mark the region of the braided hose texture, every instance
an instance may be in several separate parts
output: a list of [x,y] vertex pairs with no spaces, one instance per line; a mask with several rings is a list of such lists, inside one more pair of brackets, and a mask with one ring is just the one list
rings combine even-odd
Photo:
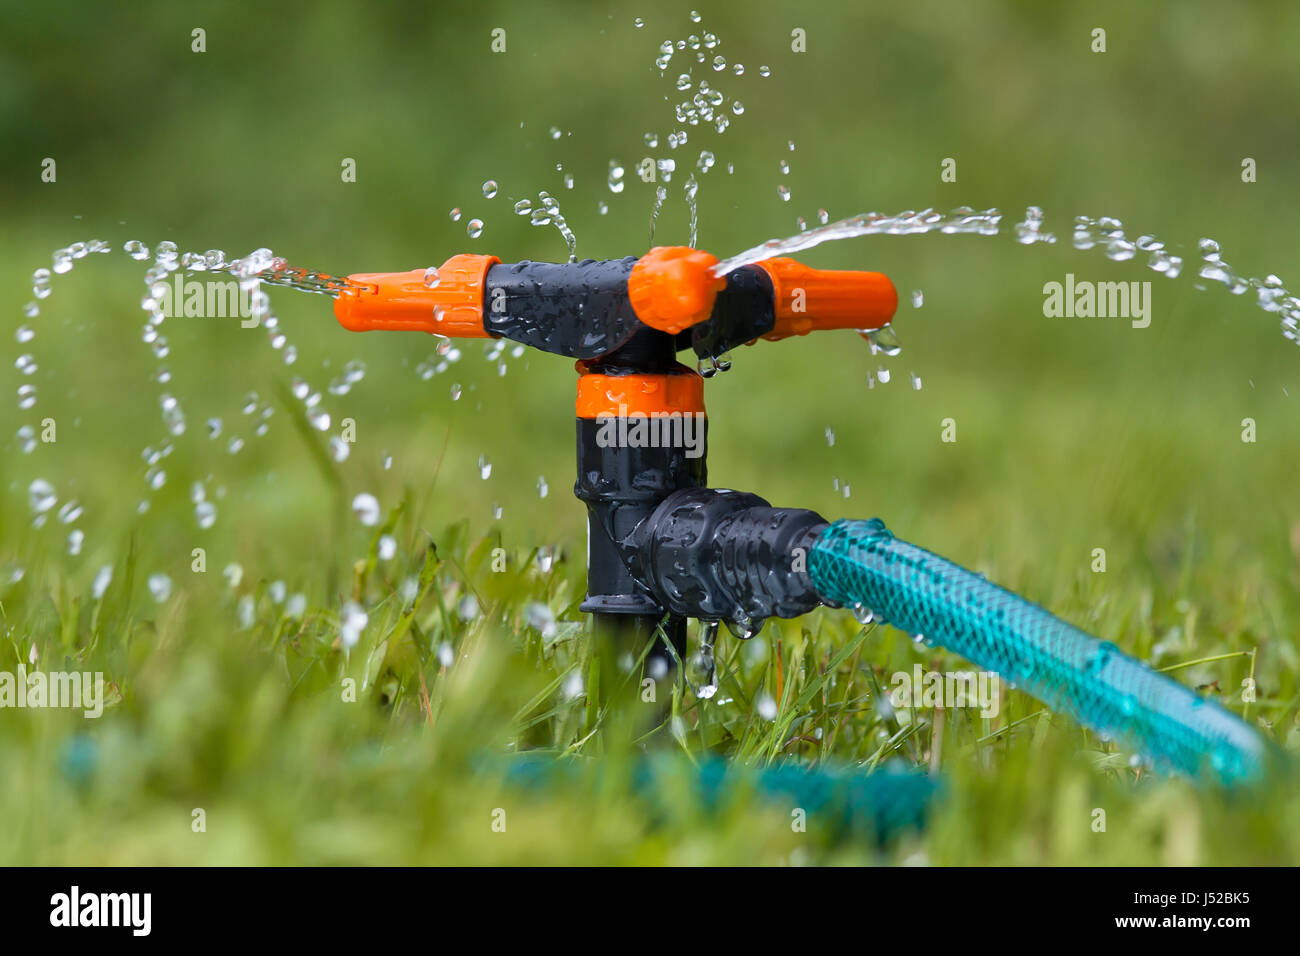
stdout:
[[1271,749],[1252,728],[1220,706],[1121,652],[1113,643],[1098,640],[1034,604],[941,557],[894,537],[880,520],[836,520],[821,533],[809,554],[809,574],[822,599],[838,604],[869,609],[877,619],[957,653],[978,666],[993,671],[1057,711],[1065,712],[1106,739],[1121,741],[1149,759],[1156,769],[1215,778],[1228,785],[1262,778]]

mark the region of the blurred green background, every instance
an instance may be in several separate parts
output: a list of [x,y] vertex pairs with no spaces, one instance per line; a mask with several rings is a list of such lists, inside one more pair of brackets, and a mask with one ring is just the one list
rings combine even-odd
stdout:
[[[228,675],[237,703],[201,705],[216,737],[243,737],[233,713],[260,706],[237,674],[262,672],[282,625],[260,589],[274,580],[335,611],[371,535],[338,512],[354,493],[373,492],[386,510],[404,499],[403,555],[462,519],[464,541],[491,540],[524,554],[544,545],[563,549],[561,612],[582,591],[583,511],[573,498],[572,363],[543,354],[508,359],[504,376],[473,341],[450,369],[424,381],[415,369],[434,352],[427,336],[344,333],[323,298],[273,290],[272,305],[300,358],[287,368],[261,331],[228,320],[170,319],[169,386],[140,335],[141,266],[117,252],[80,261],[29,321],[30,274],[74,240],[173,240],[184,250],[270,248],[295,264],[336,273],[424,268],[459,252],[490,252],[505,260],[563,258],[561,234],[511,214],[513,201],[547,190],[559,200],[583,258],[643,253],[655,188],[632,169],[644,155],[677,161],[655,241],[687,241],[682,184],[703,148],[718,162],[699,182],[699,245],[721,256],[797,230],[796,218],[965,205],[1004,211],[1004,236],[857,238],[803,254],[813,266],[884,270],[899,286],[901,356],[882,360],[849,332],[740,349],[732,372],[709,383],[710,481],[834,516],[881,517],[898,533],[966,564],[1158,664],[1258,649],[1259,719],[1282,742],[1295,733],[1300,509],[1295,493],[1300,354],[1247,298],[1195,289],[1195,241],[1212,235],[1241,273],[1288,277],[1300,243],[1290,212],[1300,200],[1300,77],[1292,63],[1300,12],[1293,4],[947,3],[694,3],[390,3],[0,4],[0,303],[11,325],[34,327],[33,357],[39,397],[34,411],[1,405],[5,502],[0,514],[6,668],[29,653],[110,663],[124,687],[136,734],[149,735],[175,718],[164,705],[206,700],[200,665]],[[196,793],[222,793],[244,808],[245,839],[210,850],[114,841],[99,860],[428,860],[441,830],[425,821],[421,841],[358,809],[355,846],[340,852],[264,840],[279,772],[297,779],[324,758],[309,747],[296,767],[269,741],[243,764],[226,752],[120,745],[146,763],[137,792],[79,798],[57,771],[57,743],[81,727],[0,713],[0,752],[14,772],[0,802],[25,821],[0,847],[14,861],[81,862],[110,818],[136,836]],[[267,436],[255,438],[238,411],[249,391],[270,402],[299,375],[358,426],[349,461],[322,470],[278,403]],[[1079,279],[1153,281],[1153,323],[1043,317],[1043,283]],[[1187,259],[1180,280],[1070,247],[1070,222],[1079,213],[1121,218],[1130,237],[1152,232]],[[971,849],[954,830],[924,850],[933,861],[1089,862],[1109,853],[1025,835],[1007,818],[1004,840]],[[724,134],[691,126],[687,145],[670,150],[676,75],[688,69],[745,104]],[[607,852],[535,847],[536,859],[682,861],[747,859],[724,839],[696,854],[610,827]],[[1265,831],[1250,842],[1224,824],[1174,838],[1168,861],[1273,860],[1296,851]],[[89,582],[103,564],[118,566],[130,652],[115,658],[91,637]],[[161,392],[181,398],[190,428],[168,460],[168,481],[144,515],[142,447],[162,441]],[[26,488],[39,476],[85,507],[83,551],[68,555],[61,525],[32,528]],[[678,52],[662,77],[653,62],[662,40],[713,31],[729,67],[719,74]],[[1236,708],[1249,659],[1240,657],[1179,672]],[[266,634],[247,644],[218,569],[240,562]],[[1042,206],[1056,245],[1019,247],[1008,233],[1028,205]],[[14,434],[48,415],[59,421],[59,442],[20,455]],[[194,480],[219,497],[217,526],[199,530],[188,497]],[[349,359],[365,362],[367,378],[344,398],[324,391]],[[172,577],[177,595],[154,607],[141,581],[155,571]],[[86,811],[64,839],[48,837],[53,806]],[[494,689],[522,702],[507,653]],[[605,185],[611,158],[629,169],[622,194]],[[223,792],[239,765],[260,784]],[[192,548],[208,551],[207,578],[190,573]],[[940,442],[942,419],[957,420],[958,442]],[[1096,547],[1109,555],[1104,576],[1088,571]],[[1258,182],[1241,182],[1242,158],[1258,162]],[[43,158],[57,160],[57,183],[40,181]],[[956,159],[957,182],[940,182],[940,162]],[[890,644],[873,666],[916,652]],[[867,375],[884,365],[893,380],[868,389]],[[807,53],[791,52],[792,29],[806,30]],[[1107,52],[1090,52],[1095,27],[1107,30]],[[1258,442],[1240,441],[1245,417],[1257,421]],[[356,183],[340,181],[343,159],[356,159]],[[206,30],[206,53],[191,52],[193,28]],[[221,440],[204,438],[211,416],[224,420]],[[248,441],[238,456],[223,450],[232,433]],[[490,51],[495,28],[505,29],[506,52]],[[128,551],[136,579],[121,585]]]

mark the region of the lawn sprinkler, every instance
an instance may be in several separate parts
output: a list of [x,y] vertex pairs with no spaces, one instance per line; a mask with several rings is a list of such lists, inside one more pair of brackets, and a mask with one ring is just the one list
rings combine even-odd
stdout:
[[[699,619],[709,639],[723,621],[741,638],[752,637],[769,617],[794,618],[822,605],[851,608],[859,620],[885,622],[993,672],[1108,739],[1120,740],[1160,770],[1233,784],[1259,780],[1273,760],[1273,749],[1252,728],[1222,707],[983,577],[892,535],[881,520],[827,520],[811,510],[773,507],[756,494],[707,487],[704,380],[731,367],[726,354],[736,346],[837,328],[869,333],[889,325],[897,305],[897,290],[884,274],[815,270],[787,258],[770,258],[718,276],[715,256],[685,247],[656,247],[639,258],[504,264],[491,255],[456,255],[436,269],[353,275],[335,300],[335,315],[347,330],[417,330],[448,337],[501,338],[577,360],[577,476],[575,494],[588,508],[587,592],[582,607],[602,630],[662,643],[653,652],[671,660],[685,659],[687,619]],[[676,358],[689,349],[699,360],[694,369]]]

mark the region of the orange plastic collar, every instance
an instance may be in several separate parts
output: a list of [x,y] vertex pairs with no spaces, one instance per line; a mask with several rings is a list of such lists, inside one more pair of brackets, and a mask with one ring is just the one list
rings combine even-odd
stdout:
[[[576,415],[583,419],[624,416],[648,416],[652,414],[701,413],[705,412],[703,380],[697,372],[679,364],[673,373],[612,375],[588,372],[579,377],[577,389]],[[578,363],[579,372],[585,369],[584,363]]]

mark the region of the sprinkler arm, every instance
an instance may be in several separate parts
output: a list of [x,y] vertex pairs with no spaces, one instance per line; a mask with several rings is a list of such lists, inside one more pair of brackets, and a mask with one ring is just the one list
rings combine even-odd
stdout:
[[676,351],[692,347],[701,358],[715,359],[736,345],[830,329],[875,330],[889,323],[898,305],[893,282],[880,273],[814,270],[791,259],[773,258],[715,277],[716,257],[688,247],[656,247],[639,258],[565,263],[523,262],[503,265],[496,256],[469,254],[456,255],[434,270],[353,275],[334,304],[338,322],[351,331],[386,330],[421,331],[445,336],[472,338],[504,337],[549,352],[586,360],[598,359],[624,346],[638,330],[651,329],[672,336]]

